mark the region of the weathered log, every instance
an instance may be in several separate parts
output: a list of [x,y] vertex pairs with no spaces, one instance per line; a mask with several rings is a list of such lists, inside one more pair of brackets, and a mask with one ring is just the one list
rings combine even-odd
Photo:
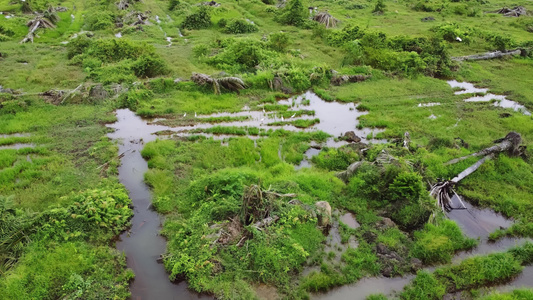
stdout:
[[444,164],[449,165],[454,164],[463,160],[473,157],[483,156],[495,153],[509,151],[511,155],[516,155],[518,151],[521,141],[521,134],[514,132],[510,132],[503,138],[495,141],[493,141],[499,143],[495,145],[484,149],[478,152],[473,153],[469,155],[454,159],[453,159]]
[[364,81],[372,77],[371,75],[338,75],[340,76],[335,76],[331,78],[330,82],[334,85],[341,85],[345,83],[351,82],[351,83]]
[[507,56],[518,55],[522,54],[520,49],[516,50],[508,51],[507,52],[497,51],[471,55],[458,57],[452,57],[452,60],[457,61],[468,61],[481,60],[485,60],[499,58]]
[[357,161],[359,162],[352,163],[345,171],[339,172],[335,175],[338,178],[344,181],[345,182],[349,181],[349,180],[353,175],[359,168],[363,163],[363,161]]
[[242,89],[246,88],[245,84],[240,78],[234,77],[213,78],[205,74],[197,73],[192,73],[191,80],[198,85],[204,85],[208,84],[212,85],[214,90],[215,94],[220,94],[220,86],[231,91],[238,92]]
[[527,14],[527,11],[525,7],[521,6],[517,6],[511,9],[505,7],[496,11],[493,12],[497,13],[505,15],[503,16],[512,17],[519,17]]
[[451,180],[438,182],[434,185],[432,187],[429,194],[436,199],[438,208],[439,206],[443,212],[449,211],[456,208],[452,207],[451,195],[456,195],[460,202],[462,207],[459,209],[467,209],[453,189],[455,185],[469,175],[476,171],[482,164],[491,159],[498,153],[503,152],[507,152],[512,155],[517,155],[521,141],[521,134],[514,132],[510,132],[503,138],[493,141],[499,144],[486,148],[478,152],[449,161],[445,165],[453,164],[471,157],[483,156],[484,157],[460,173]]
[[313,16],[313,20],[320,23],[325,25],[326,27],[327,28],[336,27],[339,21],[339,20],[335,18],[330,14],[326,11],[327,12],[320,12]]

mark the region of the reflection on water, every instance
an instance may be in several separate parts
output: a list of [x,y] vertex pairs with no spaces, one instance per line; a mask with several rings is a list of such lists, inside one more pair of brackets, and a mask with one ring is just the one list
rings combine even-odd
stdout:
[[119,179],[128,191],[134,207],[134,215],[131,221],[132,225],[130,230],[121,234],[120,239],[116,244],[117,248],[126,254],[128,267],[134,270],[135,278],[130,287],[133,299],[189,299],[212,298],[205,296],[201,296],[188,290],[185,282],[178,284],[171,283],[163,266],[157,263],[158,257],[166,251],[166,241],[159,234],[161,220],[158,214],[151,209],[151,194],[149,188],[144,182],[144,174],[148,169],[147,163],[142,157],[140,153],[145,143],[156,139],[155,132],[166,129],[165,126],[150,125],[132,112],[126,109],[116,110],[118,122],[107,126],[116,130],[116,131],[107,135],[113,139],[119,141],[119,153],[124,153],[119,170]]

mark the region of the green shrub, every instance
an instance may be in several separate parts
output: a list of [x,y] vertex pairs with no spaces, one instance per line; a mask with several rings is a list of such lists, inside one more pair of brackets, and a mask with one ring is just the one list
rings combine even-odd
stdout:
[[438,3],[431,1],[425,0],[421,0],[423,1],[418,1],[414,6],[413,8],[415,11],[432,12],[438,11],[442,10],[444,6],[443,5],[442,3]]
[[475,288],[487,285],[495,282],[508,280],[519,274],[522,270],[520,263],[509,253],[493,253],[486,256],[476,256],[465,259],[458,264],[437,269],[433,274],[439,278],[445,278],[453,290],[459,290]]
[[182,23],[180,28],[192,30],[197,29],[203,29],[208,28],[212,25],[211,19],[211,15],[210,11],[208,7],[201,5],[198,11],[192,14],[188,15]]
[[283,32],[278,32],[280,33],[273,33],[269,35],[269,41],[268,39],[269,47],[272,49],[279,52],[284,52],[286,51],[290,41],[289,35],[288,34]]
[[472,239],[464,237],[459,226],[454,222],[450,220],[443,220],[438,226],[431,224],[426,224],[423,230],[417,231],[414,234],[415,243],[412,250],[412,255],[420,259],[425,263],[447,263],[451,261],[451,258],[454,253],[459,250],[468,249],[474,246],[476,242]]
[[423,185],[422,178],[418,173],[412,172],[402,172],[395,178],[393,182],[389,187],[390,199],[394,201],[409,201],[407,202],[417,201],[423,195],[428,194]]
[[156,57],[149,55],[142,55],[133,63],[132,68],[134,72],[137,77],[153,77],[165,74],[168,70],[166,66],[165,62],[162,58]]
[[281,23],[288,25],[299,26],[303,25],[307,19],[308,15],[308,11],[304,5],[302,0],[290,0],[287,5],[282,14],[280,18]]
[[67,45],[67,56],[70,60],[71,59],[75,56],[81,54],[85,52],[91,44],[92,41],[85,35],[81,35],[76,38],[71,40]]
[[92,9],[87,12],[85,19],[85,23],[88,30],[103,30],[113,28],[114,24],[115,17],[113,13],[108,10],[104,9]]
[[240,19],[236,20],[231,20],[224,28],[224,32],[226,33],[235,34],[239,34],[250,33],[258,31],[258,27],[254,24],[253,24],[248,21]]
[[168,10],[171,11],[175,9],[177,5],[181,4],[180,3],[180,0],[169,0],[168,6]]
[[386,8],[385,4],[384,4],[383,0],[377,0],[376,4],[372,12],[375,13],[379,14],[383,14],[385,12]]
[[0,24],[0,42],[9,40],[15,33],[12,29],[3,24]]
[[443,39],[449,42],[456,42],[457,36],[463,41],[461,43],[470,44],[471,40],[470,38],[471,34],[471,30],[456,23],[448,23],[442,25],[436,26],[431,29],[433,31],[439,36]]
[[354,152],[349,151],[344,149],[330,148],[323,148],[320,153],[312,158],[312,162],[319,167],[325,169],[332,171],[337,170],[344,170],[352,163],[359,159],[358,155]]
[[229,23],[228,22],[225,18],[221,18],[218,22],[217,25],[221,28],[227,27],[225,26]]

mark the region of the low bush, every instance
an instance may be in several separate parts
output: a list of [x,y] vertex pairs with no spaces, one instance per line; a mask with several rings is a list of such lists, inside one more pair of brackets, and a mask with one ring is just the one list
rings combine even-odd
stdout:
[[[250,21],[239,19],[235,20],[232,20],[225,25],[224,28],[224,32],[226,33],[235,34],[239,34],[250,33],[258,31],[258,27],[254,24],[249,22]],[[219,25],[220,27],[220,23],[219,21]]]
[[472,248],[476,244],[475,240],[464,237],[458,225],[454,222],[450,220],[443,220],[439,225],[426,224],[423,230],[414,232],[414,240],[415,242],[412,251],[412,255],[420,259],[425,263],[429,264],[434,263],[447,263],[451,261],[451,258],[456,251]]
[[312,162],[318,167],[332,171],[344,170],[352,163],[359,160],[357,153],[348,150],[350,148],[345,149],[329,148],[323,148],[320,153],[312,158]]
[[185,19],[181,24],[181,28],[190,30],[199,29],[203,29],[208,28],[212,25],[211,18],[211,14],[209,9],[207,6],[201,5],[197,12],[187,15]]

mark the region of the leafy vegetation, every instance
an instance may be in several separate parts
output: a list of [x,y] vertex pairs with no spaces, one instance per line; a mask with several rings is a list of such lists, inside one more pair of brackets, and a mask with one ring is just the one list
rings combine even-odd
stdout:
[[[457,185],[457,192],[473,204],[491,209],[515,220],[512,226],[491,232],[490,239],[533,237],[533,184],[531,115],[494,105],[495,101],[484,103],[464,102],[469,95],[455,95],[443,79],[465,80],[533,110],[531,15],[510,18],[492,12],[511,5],[504,1],[372,1],[366,2],[290,0],[282,4],[271,0],[198,2],[186,0],[154,1],[73,1],[61,3],[0,0],[0,186],[0,299],[128,299],[128,284],[135,275],[126,268],[124,255],[114,250],[115,237],[126,229],[133,212],[127,192],[118,181],[118,146],[106,137],[113,109],[128,108],[160,125],[186,127],[182,132],[159,131],[160,139],[143,145],[142,153],[150,166],[144,177],[153,191],[153,208],[165,215],[162,234],[168,238],[168,247],[162,258],[171,279],[186,280],[192,290],[230,299],[253,299],[263,287],[269,288],[281,298],[299,299],[371,276],[417,275],[398,297],[402,299],[440,299],[448,292],[462,292],[481,299],[531,298],[530,290],[483,294],[485,287],[507,282],[533,261],[531,245],[451,263],[456,252],[474,248],[479,241],[464,236],[460,226],[435,210],[435,203],[427,193],[430,183],[451,178],[476,161],[470,158],[455,165],[444,165],[448,160],[475,152],[513,130],[523,135],[523,156],[497,155]],[[311,88],[324,101],[357,102],[357,128],[370,143],[337,147],[336,135],[312,130],[327,126],[305,99],[292,107],[277,101]],[[192,73],[208,74],[212,78],[239,78],[245,90],[218,89],[216,96],[211,85],[200,86],[188,80]],[[458,61],[452,57],[520,48],[520,55],[485,61]],[[37,28],[33,43],[20,44],[38,13],[56,28]],[[284,121],[248,126],[227,123],[253,122],[274,115]],[[340,180],[336,174],[359,162],[351,177]],[[344,82],[338,78],[356,75],[369,76],[364,82]],[[350,228],[343,218],[348,212],[357,219],[357,226]],[[327,201],[332,211],[331,217],[320,209],[319,201]],[[334,21],[334,26],[320,25],[320,13]],[[322,147],[318,156],[305,157],[311,147]],[[283,125],[299,131],[274,130],[267,125]],[[530,2],[520,0],[512,5],[532,9]],[[403,147],[404,132],[410,132],[411,143]],[[418,269],[439,263],[434,273]],[[386,299],[386,293],[371,295],[367,299]],[[380,138],[389,140],[387,145],[376,144]]]

